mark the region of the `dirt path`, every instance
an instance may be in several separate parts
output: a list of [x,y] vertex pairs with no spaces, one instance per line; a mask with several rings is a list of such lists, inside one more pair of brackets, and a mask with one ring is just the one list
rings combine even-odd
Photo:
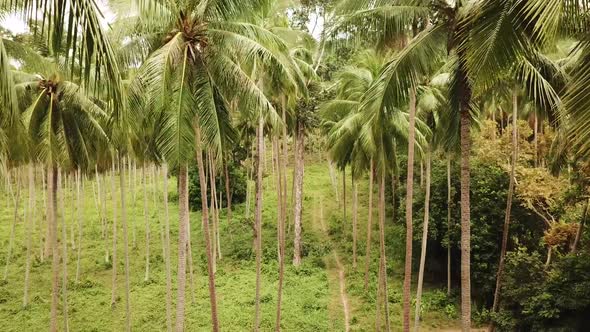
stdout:
[[346,332],[350,331],[350,311],[348,299],[346,293],[345,280],[344,273],[344,269],[341,263],[338,255],[336,251],[337,250],[333,250],[334,257],[338,270],[338,275],[340,290],[340,297],[344,313],[345,325],[345,330]]
[[[333,280],[338,279],[339,289],[340,304],[341,304],[344,317],[344,326],[346,332],[350,331],[350,314],[351,312],[348,297],[346,292],[345,277],[344,267],[341,262],[338,253],[336,249],[332,250],[333,261],[335,264],[335,268],[327,268],[328,273],[334,276],[328,280]],[[319,227],[321,231],[323,236],[327,238],[329,237],[326,226],[324,221],[323,208],[324,207],[320,206]],[[328,262],[327,266],[333,265]],[[328,260],[329,256],[324,259]],[[337,278],[333,275],[337,274]]]

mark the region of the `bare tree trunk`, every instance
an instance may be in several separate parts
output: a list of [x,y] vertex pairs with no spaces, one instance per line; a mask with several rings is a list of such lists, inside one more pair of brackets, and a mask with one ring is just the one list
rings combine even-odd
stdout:
[[304,163],[304,151],[305,147],[304,138],[304,129],[302,125],[298,123],[297,134],[297,141],[295,165],[295,194],[294,217],[294,228],[295,232],[294,245],[294,255],[293,264],[298,268],[301,264],[301,238],[302,224],[303,194]]
[[76,182],[77,204],[77,209],[78,231],[78,246],[77,257],[76,276],[75,281],[78,282],[79,280],[81,267],[80,267],[82,251],[83,224],[82,216],[83,202],[83,191],[81,191],[81,181],[82,181],[81,177],[82,175],[79,167],[76,174]]
[[423,230],[421,247],[421,251],[419,271],[417,290],[415,316],[414,331],[419,332],[421,305],[421,301],[426,254],[428,235],[429,213],[430,189],[431,157],[429,147],[426,147],[426,155],[425,186],[425,201],[423,225]]
[[386,325],[386,331],[389,332],[390,331],[389,308],[388,296],[387,273],[387,263],[385,249],[385,180],[385,173],[384,169],[381,173],[381,176],[379,188],[379,223],[380,245],[380,261],[381,271],[380,276],[382,288],[382,292],[384,300],[384,304],[385,308],[384,313]]
[[123,162],[124,160],[122,156],[119,156],[120,170],[119,176],[120,182],[120,188],[121,210],[121,218],[123,229],[124,252],[125,260],[125,277],[126,299],[126,328],[127,332],[131,331],[131,320],[130,297],[129,264],[128,241],[127,213],[126,210],[126,200],[125,193],[126,195],[125,180],[125,166]]
[[273,139],[273,143],[276,154],[276,167],[277,171],[276,175],[277,181],[277,200],[278,216],[277,235],[279,255],[278,254],[279,268],[278,293],[277,298],[277,307],[275,327],[275,332],[279,332],[281,329],[281,310],[284,274],[284,253],[285,249],[284,240],[285,235],[284,232],[284,224],[285,212],[283,208],[283,182],[282,175],[284,170],[282,163],[280,146],[277,135]]
[[117,266],[117,207],[117,203],[115,199],[115,192],[116,192],[114,175],[115,171],[115,159],[113,156],[112,161],[112,168],[110,177],[111,183],[111,197],[113,213],[113,238],[112,261],[111,259],[112,267],[112,287],[111,302],[111,306],[114,307],[116,300]]
[[210,208],[209,208],[211,219],[213,225],[212,234],[208,234],[211,238],[212,244],[212,253],[214,272],[218,271],[217,270],[217,234],[216,227],[217,229],[216,214],[215,196],[214,187],[214,167],[210,153],[206,153],[209,172],[208,171],[209,179],[210,199],[209,203]]
[[342,170],[342,175],[343,193],[343,223],[346,223],[346,166],[344,166]]
[[[16,183],[16,194],[13,199],[14,203],[14,216],[13,221],[11,227],[10,236],[7,254],[3,280],[7,282],[8,275],[8,271],[14,245],[15,237],[15,232],[16,226],[18,219],[18,215],[20,203],[21,191],[21,184],[18,169],[15,171]],[[10,177],[10,173],[8,173],[9,188],[12,188]]]
[[[133,213],[131,214],[132,232],[132,247],[137,249],[137,221],[136,223],[137,217],[136,212],[137,208],[136,191],[136,186],[135,179],[132,180],[132,170],[131,166],[132,162],[129,159],[129,181],[132,203],[133,201]],[[137,163],[133,162],[133,172],[136,173],[136,164]]]
[[[517,92],[515,87],[513,94],[513,112],[512,116],[513,120],[512,133],[512,152],[511,169],[505,214],[505,218],[504,222],[500,258],[496,279],[496,286],[494,294],[494,299],[492,309],[492,313],[497,312],[499,303],[501,282],[504,268],[509,234],[510,218],[515,182],[515,171],[518,155],[518,137],[517,114],[518,107],[517,100]],[[495,323],[492,321],[489,327],[489,331],[495,331]]]
[[588,214],[588,210],[590,202],[590,197],[586,202],[582,216],[581,221],[577,230],[575,238],[571,248],[571,253],[575,254],[578,250],[578,246],[580,242],[581,237],[587,218]]
[[150,225],[148,213],[147,183],[146,171],[146,163],[144,162],[141,168],[142,183],[143,197],[143,212],[145,228],[145,270],[144,281],[149,280],[150,253]]
[[170,242],[170,220],[169,216],[168,193],[168,169],[167,164],[163,164],[163,190],[164,212],[165,234],[165,247],[166,253],[165,257],[166,279],[166,321],[167,331],[172,331],[172,322],[171,318],[172,308],[172,296],[171,267]]
[[52,258],[52,296],[50,322],[50,332],[58,332],[57,312],[59,303],[58,304],[59,280],[59,259],[57,235],[57,197],[58,185],[57,181],[58,173],[57,167],[48,164],[47,169],[47,206],[47,222],[49,229],[49,240]]
[[255,213],[256,245],[256,278],[255,301],[254,331],[258,331],[260,323],[260,302],[261,280],[262,248],[261,234],[262,212],[262,191],[263,189],[262,184],[263,162],[264,124],[264,120],[261,114],[258,121],[257,140],[257,160],[256,165],[257,169],[256,190],[256,209]]
[[28,293],[29,287],[29,280],[31,260],[30,261],[31,251],[31,239],[35,217],[36,217],[35,208],[36,193],[35,192],[35,183],[34,164],[30,163],[28,166],[28,181],[29,187],[28,191],[29,199],[28,206],[29,216],[27,216],[27,209],[25,209],[24,228],[26,248],[25,275],[24,280],[24,284],[23,307],[27,307],[29,299]]
[[353,267],[356,271],[357,265],[357,224],[358,220],[357,215],[358,193],[358,183],[354,182],[354,176],[352,180],[353,181],[353,185],[352,183],[353,189],[353,200],[352,211],[353,217],[352,215],[353,237]]
[[451,292],[451,244],[450,240],[451,224],[451,206],[452,202],[451,189],[451,159],[449,156],[447,159],[447,243],[448,247],[447,248],[447,295],[450,296]]
[[189,221],[188,190],[188,169],[186,164],[182,164],[179,168],[178,188],[179,198],[179,216],[178,265],[177,288],[176,327],[176,331],[180,332],[184,331],[185,303],[186,267],[187,230]]
[[68,189],[67,184],[64,183],[62,188],[62,177],[64,171],[58,170],[58,177],[57,179],[58,187],[63,190],[59,193],[62,226],[62,263],[63,267],[62,288],[62,300],[64,324],[64,329],[66,332],[69,331],[68,304],[67,284],[68,278],[68,270],[67,266],[68,262],[67,247],[67,227],[65,215],[65,206],[64,201],[65,189]]
[[534,166],[537,167],[538,167],[538,159],[539,161],[538,152],[538,118],[536,110],[535,109],[534,118]]
[[470,272],[470,253],[471,249],[470,242],[470,189],[470,157],[471,145],[470,128],[471,122],[469,108],[467,101],[462,101],[461,110],[461,127],[460,131],[461,145],[461,295],[462,327],[463,332],[468,332],[471,328],[471,295]]
[[335,167],[332,161],[329,160],[328,163],[330,177],[332,185],[334,191],[334,195],[338,203],[340,203],[340,197],[338,193],[338,188],[337,177]]
[[213,332],[219,331],[219,325],[217,315],[217,308],[215,284],[215,276],[212,263],[213,260],[210,241],[209,234],[208,212],[207,201],[207,185],[204,171],[205,171],[202,154],[202,144],[200,128],[197,123],[195,126],[195,137],[197,148],[196,154],[197,160],[200,183],[200,187],[202,206],[202,218],[203,232],[207,257],[207,261],[209,285],[209,296],[211,305],[212,325]]
[[416,92],[413,87],[410,91],[409,120],[408,149],[407,174],[406,186],[407,188],[406,199],[406,213],[405,217],[406,221],[406,246],[403,291],[403,331],[409,331],[410,327],[411,278],[412,274],[412,256],[413,226],[413,202],[414,168],[415,127],[416,103]]
[[365,260],[365,267],[364,288],[365,292],[368,291],[369,268],[371,259],[370,255],[371,253],[371,240],[372,226],[373,204],[373,190],[374,178],[373,180],[374,172],[374,162],[372,158],[370,162],[369,179],[369,192],[368,213],[367,230],[367,234]]
[[49,173],[49,169],[43,169],[42,174],[42,182],[43,202],[44,208],[46,212],[46,226],[44,242],[44,248],[41,256],[41,260],[44,261],[44,258],[49,256],[49,254],[52,250],[51,245],[51,238],[50,236],[51,232],[50,227],[51,229],[51,223],[50,225],[51,219],[47,215],[49,212],[48,202],[49,200],[48,194],[49,190],[49,179],[46,180],[46,177]]
[[228,225],[231,225],[232,211],[232,194],[230,188],[230,179],[229,175],[228,166],[229,160],[226,160],[225,165],[224,163],[225,183],[226,194],[227,206],[227,219]]

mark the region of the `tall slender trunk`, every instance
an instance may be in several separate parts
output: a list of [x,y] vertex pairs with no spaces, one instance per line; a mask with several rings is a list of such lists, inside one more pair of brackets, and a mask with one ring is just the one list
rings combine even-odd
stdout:
[[63,189],[59,193],[62,227],[62,268],[63,273],[62,280],[62,310],[64,322],[64,330],[69,332],[68,303],[67,283],[68,279],[68,270],[67,263],[68,265],[67,244],[67,227],[65,215],[65,208],[64,199],[65,191],[68,187],[64,181],[62,188],[62,181],[64,172],[58,169],[58,177],[57,181],[59,189]]
[[406,213],[405,217],[406,221],[406,238],[405,242],[406,246],[405,261],[403,289],[403,331],[409,331],[410,327],[411,278],[412,274],[412,251],[413,229],[413,202],[414,168],[415,127],[416,103],[416,91],[413,87],[410,91],[409,120],[408,149],[407,172],[407,179],[406,184],[407,188],[406,199]]
[[49,240],[52,258],[52,295],[50,321],[50,332],[58,332],[58,315],[59,277],[59,259],[57,233],[57,198],[58,186],[57,182],[58,170],[54,165],[48,165],[47,168],[47,215],[47,222],[49,229]]
[[390,331],[389,308],[388,293],[387,274],[387,263],[385,249],[385,173],[384,169],[381,173],[381,177],[379,187],[379,225],[380,247],[380,261],[381,271],[380,276],[382,291],[384,302],[384,313],[386,325],[386,331],[389,332]]
[[150,253],[150,225],[148,213],[147,183],[146,171],[146,163],[144,162],[141,168],[142,183],[143,197],[143,211],[145,230],[145,270],[144,281],[149,280]]
[[214,271],[217,272],[217,234],[216,227],[217,229],[216,212],[215,198],[214,185],[214,167],[210,153],[206,153],[209,172],[208,171],[209,179],[209,187],[210,191],[209,200],[209,210],[213,227],[212,232],[209,236],[211,237],[212,245],[213,261]]
[[[51,243],[51,218],[47,215],[49,212],[49,187],[49,178],[46,179],[46,174],[48,177],[49,169],[42,171],[42,182],[43,202],[44,208],[46,212],[46,224],[45,235],[44,248],[42,257],[42,261],[44,261],[44,258],[49,256],[50,252],[52,252]],[[7,175],[10,176],[10,174]]]
[[461,158],[461,177],[460,181],[461,193],[461,311],[462,331],[466,332],[471,330],[471,294],[470,271],[470,254],[471,250],[470,241],[470,179],[470,159],[471,145],[470,128],[471,122],[469,106],[469,102],[471,93],[467,84],[466,77],[462,77],[465,93],[462,97],[460,115],[461,120],[460,124]]
[[357,265],[357,218],[357,214],[358,192],[358,183],[354,182],[354,176],[352,180],[353,181],[352,188],[353,192],[352,193],[353,197],[352,214],[353,214],[352,218],[352,222],[353,234],[352,233],[353,241],[353,267],[356,271]]
[[288,196],[287,173],[286,169],[288,162],[288,147],[287,138],[286,111],[287,107],[286,105],[287,101],[285,95],[281,96],[281,100],[282,118],[284,125],[282,129],[282,153],[283,157],[281,161],[282,163],[282,189],[283,191],[281,196],[282,201],[283,219],[282,217],[283,229],[283,261],[284,263],[285,240],[285,232],[288,213],[287,206],[287,202]]
[[257,169],[256,188],[256,209],[255,213],[256,245],[256,278],[255,301],[254,331],[258,331],[260,323],[260,302],[261,280],[262,248],[262,236],[261,232],[262,214],[262,191],[263,189],[262,184],[263,162],[264,124],[264,120],[261,114],[258,121],[257,140],[257,160],[256,165]]
[[197,149],[196,153],[198,168],[200,183],[200,189],[202,205],[202,225],[205,244],[205,248],[207,256],[207,261],[209,288],[209,295],[211,307],[212,323],[212,328],[214,332],[219,331],[219,325],[217,315],[217,304],[216,300],[215,277],[213,269],[212,254],[209,235],[208,211],[207,202],[207,186],[205,174],[205,170],[202,153],[202,144],[200,128],[197,123],[195,126],[195,137]]
[[171,267],[170,242],[170,220],[169,216],[168,193],[168,168],[167,164],[163,164],[163,190],[164,212],[165,236],[165,249],[166,253],[165,258],[166,280],[166,324],[168,332],[172,331],[172,321],[171,317],[172,311],[172,296]]
[[281,310],[284,274],[284,253],[285,249],[284,242],[284,222],[285,212],[283,208],[283,185],[282,174],[283,174],[280,145],[277,136],[274,136],[273,142],[276,153],[277,185],[277,198],[278,196],[277,204],[278,212],[277,229],[278,233],[277,235],[279,256],[278,254],[279,268],[278,293],[277,298],[277,307],[275,327],[275,332],[279,332],[281,329]]
[[538,163],[539,159],[538,154],[538,118],[536,110],[535,109],[534,118],[534,166],[537,167],[538,167]]
[[296,134],[297,144],[295,158],[295,194],[294,217],[294,229],[295,233],[294,244],[294,255],[293,264],[297,267],[299,267],[301,263],[301,242],[302,222],[303,196],[304,163],[304,151],[305,147],[304,138],[304,128],[302,124],[298,124],[297,132]]
[[344,166],[342,170],[342,175],[343,193],[343,223],[346,223],[346,166]]
[[450,240],[451,224],[451,206],[452,202],[451,189],[451,159],[449,156],[447,159],[447,295],[450,296],[451,294],[451,244]]
[[[42,182],[41,190],[42,194],[43,206],[45,213],[40,213],[39,224],[38,222],[39,238],[39,256],[40,262],[44,262],[45,258],[45,243],[49,241],[43,237],[43,221],[46,217],[45,214],[47,210],[46,197],[46,188],[45,183],[46,171],[43,165],[39,165],[39,173],[41,174]],[[36,215],[36,208],[35,213]],[[36,203],[36,198],[35,201]]]
[[369,270],[371,258],[371,236],[372,230],[373,200],[373,190],[374,178],[373,180],[374,172],[374,162],[372,158],[370,162],[369,179],[369,192],[368,213],[367,230],[367,234],[365,260],[365,268],[364,287],[365,293],[368,289]]
[[[500,296],[500,290],[503,272],[505,264],[505,259],[507,248],[509,234],[510,218],[515,182],[515,171],[518,155],[518,137],[517,114],[518,107],[517,98],[518,97],[516,87],[513,92],[512,100],[513,104],[513,112],[512,117],[513,121],[512,132],[512,153],[511,168],[508,192],[507,195],[507,203],[505,213],[505,218],[503,228],[502,240],[500,258],[496,279],[496,284],[492,309],[493,313],[497,312]],[[489,327],[489,331],[495,331],[495,326],[493,320]]]
[[184,331],[185,302],[186,266],[187,231],[189,220],[188,191],[188,168],[186,164],[182,164],[179,168],[178,186],[179,202],[179,216],[178,261],[177,292],[176,323],[176,331],[180,332]]
[[110,178],[111,182],[111,197],[113,213],[113,232],[112,246],[113,244],[112,253],[112,257],[111,261],[112,269],[112,288],[111,301],[111,305],[113,308],[116,302],[117,278],[117,231],[117,203],[115,199],[115,192],[116,192],[114,175],[115,171],[115,159],[113,156],[112,161],[112,166]]
[[82,246],[83,231],[83,227],[82,212],[84,201],[83,191],[81,191],[81,181],[82,181],[81,177],[82,175],[79,167],[76,174],[76,184],[77,206],[78,233],[78,244],[76,272],[76,276],[75,281],[77,282],[79,281],[81,266]]
[[586,202],[582,216],[578,229],[577,229],[575,238],[571,248],[571,253],[575,254],[578,250],[578,248],[583,230],[588,216],[588,212],[590,201],[590,197]]
[[[15,172],[16,181],[16,194],[14,197],[14,214],[13,221],[11,227],[10,236],[4,272],[3,280],[7,281],[10,262],[14,245],[16,225],[18,220],[18,215],[21,197],[21,182],[19,173],[17,168]],[[8,177],[9,184],[9,188],[11,188],[11,181]]]
[[[131,216],[132,232],[132,247],[137,249],[137,215],[135,211],[137,210],[136,189],[136,184],[134,178],[132,181],[132,170],[131,166],[132,162],[129,159],[129,182],[131,197],[133,204]],[[137,163],[133,162],[133,172],[136,172],[136,164]]]
[[227,221],[228,225],[231,225],[232,211],[232,194],[230,188],[230,179],[229,175],[228,166],[229,160],[226,160],[225,164],[224,164],[225,186],[226,193],[227,209]]
[[24,281],[23,308],[28,305],[29,298],[28,294],[29,286],[29,280],[31,260],[31,239],[32,235],[36,216],[35,209],[35,202],[36,198],[35,187],[35,173],[34,164],[30,163],[28,166],[28,182],[29,186],[28,191],[29,198],[28,207],[29,215],[28,217],[25,208],[24,228],[26,248],[25,274]]
[[121,211],[121,221],[123,228],[124,255],[125,277],[126,303],[126,328],[127,332],[131,331],[131,327],[130,290],[130,277],[129,275],[130,271],[129,263],[128,240],[128,227],[127,222],[126,201],[125,174],[125,170],[124,159],[120,154],[119,159],[120,166],[119,169],[120,189]]
[[338,188],[337,177],[334,163],[330,160],[328,162],[329,171],[332,187],[333,187],[334,195],[339,205],[340,203],[340,197],[338,193]]
[[422,291],[427,245],[428,235],[429,213],[430,190],[431,156],[429,147],[427,147],[426,156],[425,164],[426,162],[425,179],[425,198],[424,209],[423,230],[421,248],[421,252],[416,299],[414,330],[417,332],[419,331]]

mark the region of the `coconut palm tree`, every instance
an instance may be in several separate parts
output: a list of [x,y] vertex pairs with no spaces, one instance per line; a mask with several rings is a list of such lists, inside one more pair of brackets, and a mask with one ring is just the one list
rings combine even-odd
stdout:
[[23,121],[31,140],[32,148],[39,161],[46,165],[48,173],[48,222],[51,227],[50,239],[53,258],[52,262],[53,280],[52,278],[51,331],[57,331],[57,313],[58,271],[59,257],[57,245],[57,219],[58,167],[71,165],[86,167],[94,154],[95,142],[106,141],[107,137],[99,123],[99,119],[106,117],[106,113],[92,101],[80,87],[74,83],[63,79],[59,73],[54,72],[47,75],[33,77],[30,81],[19,83],[17,87],[23,104],[27,105],[27,109],[23,114]]
[[[248,73],[248,68],[272,68],[272,72],[302,83],[288,56],[285,44],[271,32],[247,21],[241,13],[255,13],[265,8],[263,2],[226,0],[214,2],[198,2],[190,1],[178,5],[169,3],[160,7],[156,6],[142,8],[158,13],[153,23],[156,30],[166,36],[162,45],[148,57],[139,70],[132,88],[133,109],[138,110],[144,105],[162,119],[163,127],[157,143],[170,167],[179,167],[180,214],[178,291],[176,329],[181,331],[184,326],[184,275],[186,267],[185,249],[187,244],[186,231],[188,224],[188,203],[186,195],[187,175],[187,165],[194,155],[195,145],[204,206],[202,215],[204,235],[209,234],[208,215],[204,170],[201,153],[205,149],[218,160],[221,155],[221,132],[217,124],[217,105],[221,105],[230,100],[234,100],[247,112],[262,112],[272,124],[281,122],[272,105]],[[212,253],[209,238],[205,236],[205,241],[208,260],[209,287],[213,328],[218,331],[219,326],[217,314]]]
[[[460,113],[461,136],[461,252],[462,324],[463,330],[469,330],[471,325],[470,256],[470,208],[469,203],[470,169],[469,163],[471,144],[470,132],[473,95],[484,86],[493,84],[499,71],[512,65],[518,56],[529,53],[537,47],[542,46],[557,29],[564,5],[560,1],[552,0],[548,5],[538,0],[508,0],[489,2],[456,1],[452,3],[441,1],[402,1],[392,4],[386,1],[364,2],[345,0],[339,6],[341,14],[341,27],[353,29],[369,22],[368,28],[354,29],[357,34],[365,34],[382,41],[391,41],[391,37],[400,36],[410,27],[420,32],[405,47],[404,54],[413,56],[404,61],[408,66],[398,66],[393,63],[383,71],[382,80],[386,86],[382,93],[372,94],[384,105],[409,99],[411,89],[420,77],[419,73],[432,62],[424,60],[443,54],[451,55],[454,60],[449,91],[449,100],[451,111]],[[409,331],[409,319],[404,319],[404,329]],[[416,54],[430,54],[432,57],[423,57]]]

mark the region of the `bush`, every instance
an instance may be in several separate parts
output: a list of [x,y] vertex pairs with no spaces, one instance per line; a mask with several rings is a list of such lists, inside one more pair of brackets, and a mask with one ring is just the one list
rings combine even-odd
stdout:
[[[246,200],[247,184],[247,175],[244,168],[234,162],[230,162],[228,166],[228,170],[230,181],[230,189],[232,197],[232,204],[242,203]],[[192,210],[201,210],[202,204],[200,189],[200,182],[197,165],[194,165],[189,168],[189,204]],[[223,196],[222,207],[227,206],[227,200],[225,188],[225,176],[223,172],[218,174],[215,181],[217,192],[222,192]],[[207,195],[210,195],[210,184],[209,179],[207,179],[208,191]]]
[[502,284],[502,304],[500,312],[491,316],[501,331],[547,331],[551,330],[580,331],[584,329],[590,321],[589,315],[590,311],[590,255],[586,254],[577,255],[567,255],[559,259],[547,269],[538,253],[531,253],[524,249],[520,249],[507,255],[505,275]]
[[[499,258],[509,178],[504,170],[499,167],[474,161],[471,165],[471,267],[472,293],[477,303],[484,306],[491,304],[495,287],[495,279]],[[451,249],[451,263],[452,279],[458,284],[460,276],[460,182],[458,165],[454,164],[451,171],[452,186],[451,191],[451,225],[450,234],[447,230],[447,182],[446,165],[443,160],[432,164],[429,233],[427,257],[426,275],[439,277],[433,281],[442,284],[446,282],[447,249],[450,241]],[[518,243],[533,250],[540,250],[539,240],[543,235],[543,222],[530,211],[522,206],[518,198],[514,196],[511,215],[510,238],[518,238]],[[417,183],[414,204],[414,246],[418,249],[421,241],[424,206],[424,191]],[[414,263],[416,269],[419,262],[420,250],[414,250]],[[398,218],[404,218],[403,203]],[[403,185],[399,197],[405,196]],[[400,225],[404,223],[403,219],[399,221]]]

